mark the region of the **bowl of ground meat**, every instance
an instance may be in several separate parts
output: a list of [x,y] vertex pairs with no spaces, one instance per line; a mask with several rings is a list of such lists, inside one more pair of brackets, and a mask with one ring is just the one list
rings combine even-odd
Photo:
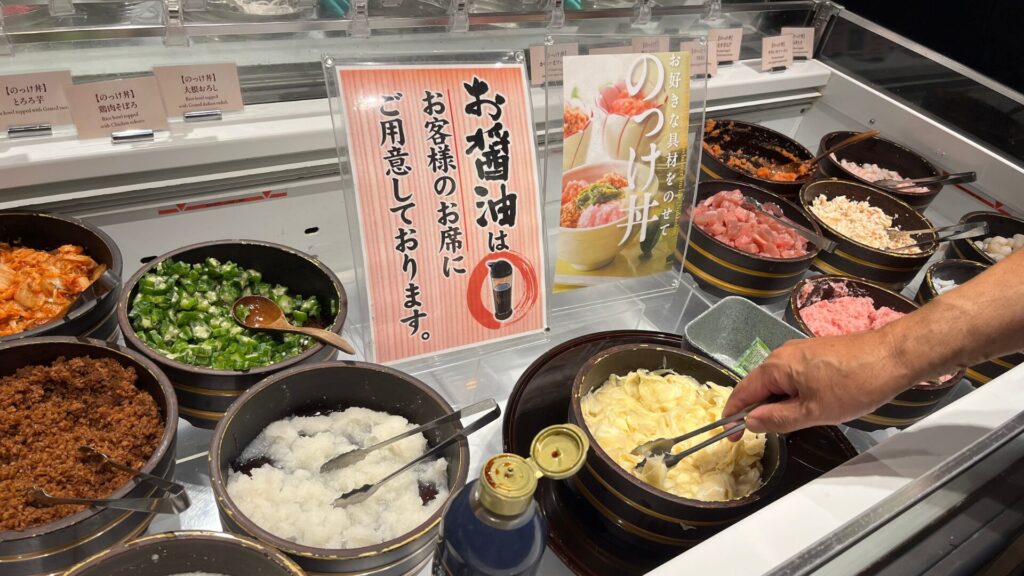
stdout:
[[0,574],[15,576],[60,572],[83,558],[143,533],[154,514],[84,506],[32,506],[27,492],[35,486],[57,497],[92,498],[150,497],[154,491],[148,484],[136,485],[129,474],[78,456],[80,446],[90,446],[131,467],[166,479],[172,478],[178,413],[171,383],[154,364],[137,353],[104,341],[66,337],[48,337],[21,340],[0,345]]

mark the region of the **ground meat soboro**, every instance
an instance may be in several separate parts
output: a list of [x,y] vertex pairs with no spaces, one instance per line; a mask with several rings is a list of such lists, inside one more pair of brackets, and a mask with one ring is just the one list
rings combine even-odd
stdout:
[[160,442],[163,426],[159,408],[151,395],[135,386],[137,376],[133,368],[123,366],[114,359],[80,357],[70,359],[60,358],[49,366],[32,366],[19,369],[15,374],[0,378],[0,531],[18,531],[57,520],[83,510],[83,506],[34,507],[27,504],[27,492],[35,485],[55,496],[97,498],[106,497],[129,482],[130,475],[101,464],[84,461],[78,457],[78,446],[89,445],[138,470],[146,463]]

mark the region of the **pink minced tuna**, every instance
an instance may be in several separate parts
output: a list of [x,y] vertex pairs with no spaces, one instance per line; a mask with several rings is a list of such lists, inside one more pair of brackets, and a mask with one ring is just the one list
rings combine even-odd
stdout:
[[624,210],[616,200],[595,205],[591,205],[583,210],[578,221],[577,228],[592,228],[612,223],[621,219],[626,215]]
[[[697,205],[694,210],[693,220],[705,233],[730,246],[754,255],[775,258],[797,258],[807,255],[807,241],[792,229],[763,214],[742,208],[743,194],[738,190],[719,192]],[[765,204],[766,208],[773,205]]]

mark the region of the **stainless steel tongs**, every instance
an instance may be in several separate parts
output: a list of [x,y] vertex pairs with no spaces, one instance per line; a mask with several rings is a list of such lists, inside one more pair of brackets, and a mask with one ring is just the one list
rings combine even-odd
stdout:
[[[664,455],[663,461],[667,468],[671,468],[687,457],[736,433],[741,432],[747,428],[745,419],[750,412],[762,405],[784,400],[785,396],[772,396],[766,400],[755,403],[728,417],[717,420],[697,429],[676,437],[656,439],[645,443],[632,450],[631,454],[645,457],[634,468],[639,471],[643,469],[649,459]],[[720,427],[740,420],[740,423],[696,445],[675,454],[667,454],[675,445]]]
[[105,499],[56,497],[35,486],[29,493],[31,505],[38,506],[71,505],[84,505],[125,510],[166,514],[177,514],[190,508],[190,500],[183,486],[174,482],[140,471],[118,462],[91,446],[80,446],[78,452],[81,457],[130,473],[139,484],[148,484],[165,494],[159,497]]
[[749,210],[763,214],[773,219],[796,232],[821,250],[827,252],[831,252],[836,248],[837,243],[806,228],[790,220],[770,212],[761,202],[744,195],[742,207]]
[[367,454],[407,437],[430,430],[446,423],[461,419],[466,416],[489,410],[485,415],[436,444],[424,453],[377,482],[364,485],[349,491],[342,495],[332,503],[336,507],[362,502],[371,496],[384,484],[423,461],[439,456],[440,452],[459,439],[467,437],[498,418],[501,410],[494,399],[487,399],[436,419],[428,423],[366,448],[345,453],[330,460],[321,467],[321,473],[361,461]]
[[[889,251],[897,251],[904,250],[915,247],[921,247],[953,240],[973,238],[984,235],[988,233],[989,227],[987,222],[972,222],[936,229],[935,232],[943,231],[940,233],[936,233],[932,239],[920,241],[904,246],[891,249]],[[907,233],[912,234],[927,232],[933,232],[929,230],[923,231],[913,231]]]

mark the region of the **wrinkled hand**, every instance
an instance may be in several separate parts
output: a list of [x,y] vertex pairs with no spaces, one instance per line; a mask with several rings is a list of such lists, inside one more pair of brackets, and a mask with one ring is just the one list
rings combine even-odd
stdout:
[[[838,337],[821,337],[789,341],[776,350],[738,385],[725,406],[722,416],[729,416],[752,404],[768,399],[772,395],[786,396],[786,400],[757,407],[746,418],[748,428],[753,432],[790,432],[811,426],[836,424],[849,421],[872,411],[915,383],[895,356],[883,329],[870,332]],[[737,434],[729,438],[735,442],[741,436]]]

